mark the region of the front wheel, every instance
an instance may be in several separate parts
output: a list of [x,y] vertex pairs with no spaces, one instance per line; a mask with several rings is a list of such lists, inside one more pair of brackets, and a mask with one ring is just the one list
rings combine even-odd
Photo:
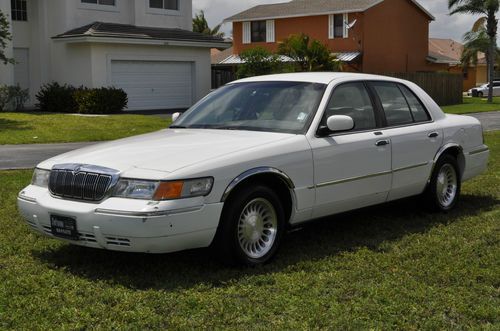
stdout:
[[481,98],[483,97],[483,92],[478,92],[478,97]]
[[221,221],[221,225],[217,235],[215,244],[225,262],[243,264],[252,266],[266,263],[274,257],[281,243],[285,227],[284,211],[279,198],[273,190],[263,185],[257,185],[244,188],[238,192],[226,202]]
[[428,187],[424,195],[431,210],[440,211],[448,211],[454,208],[460,195],[461,185],[461,181],[459,169],[457,161],[452,155],[444,155],[437,161]]

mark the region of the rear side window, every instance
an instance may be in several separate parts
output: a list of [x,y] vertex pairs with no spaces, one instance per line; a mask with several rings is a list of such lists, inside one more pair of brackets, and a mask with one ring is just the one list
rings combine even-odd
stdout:
[[395,83],[381,82],[374,82],[372,85],[379,97],[384,111],[388,126],[394,126],[410,124],[414,123],[412,114],[405,97],[399,88]]
[[335,115],[344,115],[349,116],[353,119],[355,124],[354,131],[367,130],[372,129],[377,127],[374,110],[370,97],[363,83],[347,83],[339,86],[335,89],[332,95],[322,122],[322,125],[326,125],[328,117]]
[[410,107],[415,122],[425,122],[430,120],[430,116],[421,102],[409,88],[403,85],[399,85]]

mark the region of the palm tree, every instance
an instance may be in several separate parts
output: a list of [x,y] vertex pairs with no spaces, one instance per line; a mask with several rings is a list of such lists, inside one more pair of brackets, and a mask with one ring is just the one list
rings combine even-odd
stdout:
[[448,6],[450,10],[450,15],[461,13],[462,14],[483,15],[483,24],[486,22],[485,32],[489,39],[487,58],[490,86],[489,85],[488,102],[493,102],[493,90],[494,68],[496,53],[496,42],[498,26],[498,21],[496,18],[496,14],[500,7],[500,0],[448,0]]
[[212,29],[209,27],[203,10],[201,10],[193,19],[193,31],[196,32],[200,33],[217,37],[223,38],[225,34],[223,34],[225,33],[220,31],[222,24],[220,24],[216,26]]
[[[486,28],[486,22],[485,18],[481,18],[477,21],[476,21],[471,30],[464,34],[463,39],[464,45],[461,57],[461,63],[464,68],[470,65],[470,64],[477,65],[478,61],[478,57],[479,53],[485,53],[487,58],[490,50],[490,39],[487,33]],[[500,59],[500,50],[499,51],[498,47],[496,53],[497,65]]]
[[278,53],[294,60],[298,67],[298,70],[307,72],[314,71],[341,71],[341,63],[330,51],[327,46],[316,40],[312,40],[309,36],[302,34],[300,35],[292,35],[283,41],[279,46]]

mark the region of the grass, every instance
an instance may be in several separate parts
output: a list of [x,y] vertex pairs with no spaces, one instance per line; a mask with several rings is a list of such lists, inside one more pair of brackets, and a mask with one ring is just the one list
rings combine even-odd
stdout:
[[30,181],[31,171],[0,171],[0,329],[178,329],[195,328],[218,329],[409,329],[472,329],[499,330],[500,323],[500,131],[486,134],[492,153],[489,172],[463,186],[463,198],[457,210],[446,214],[431,214],[424,212],[415,198],[333,217],[307,226],[302,230],[287,235],[284,246],[272,264],[256,269],[237,269],[220,266],[207,249],[164,255],[126,254],[74,247],[31,232],[17,213],[15,203],[17,192]]
[[5,144],[59,143],[70,142],[102,141],[117,139],[154,131],[165,128],[169,125],[170,121],[164,120],[155,116],[129,115],[117,115],[101,117],[86,117],[63,114],[31,113],[4,113],[0,112],[0,145]]
[[495,111],[500,111],[500,97],[494,97],[493,103],[489,104],[486,98],[480,98],[464,97],[463,104],[454,105],[450,106],[446,106],[442,107],[443,111],[447,113],[454,114],[462,114],[475,113]]

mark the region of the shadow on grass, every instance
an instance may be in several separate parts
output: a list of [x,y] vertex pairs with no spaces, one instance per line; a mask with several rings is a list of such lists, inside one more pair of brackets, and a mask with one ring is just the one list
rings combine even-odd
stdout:
[[8,119],[0,118],[0,131],[9,130],[27,130],[31,129],[31,128],[28,121],[12,120]]
[[312,261],[339,254],[365,248],[375,251],[383,251],[382,243],[398,240],[406,235],[425,232],[438,225],[446,225],[451,224],[461,217],[474,216],[493,209],[499,205],[500,201],[494,197],[465,195],[457,209],[447,214],[423,212],[420,200],[413,198],[335,216],[309,223],[299,231],[294,231],[285,236],[283,247],[275,260],[268,265],[256,268],[233,268],[222,265],[213,255],[209,249],[194,250],[171,254],[154,255],[123,253],[91,249],[76,246],[66,245],[54,251],[33,251],[33,255],[53,269],[61,269],[74,275],[92,280],[100,280],[138,290],[154,289],[171,290],[190,288],[199,285],[214,287],[223,287],[245,276],[270,274],[288,269],[292,271],[302,268],[298,263]]

